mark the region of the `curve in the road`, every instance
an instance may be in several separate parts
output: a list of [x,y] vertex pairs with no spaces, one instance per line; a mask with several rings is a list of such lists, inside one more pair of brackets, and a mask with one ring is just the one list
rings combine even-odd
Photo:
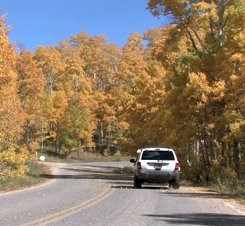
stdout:
[[109,187],[104,191],[98,195],[91,199],[76,206],[61,211],[56,213],[37,220],[21,225],[24,226],[29,226],[36,225],[43,226],[49,224],[67,217],[71,215],[75,214],[96,204],[103,200],[113,193],[114,190],[113,190],[111,186],[107,186]]

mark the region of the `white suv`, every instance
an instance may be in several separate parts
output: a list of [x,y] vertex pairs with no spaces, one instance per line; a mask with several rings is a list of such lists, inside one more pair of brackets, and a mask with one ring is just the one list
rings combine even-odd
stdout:
[[136,160],[131,158],[130,162],[134,163],[135,170],[134,175],[134,188],[141,188],[144,182],[151,183],[169,183],[169,186],[177,189],[179,188],[180,166],[175,153],[174,150],[167,148],[158,148],[153,147],[149,148],[145,148],[137,150],[137,156]]

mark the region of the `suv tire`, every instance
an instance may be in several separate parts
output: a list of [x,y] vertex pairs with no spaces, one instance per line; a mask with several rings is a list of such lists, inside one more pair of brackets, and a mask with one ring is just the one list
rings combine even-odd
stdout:
[[134,177],[134,187],[137,188],[142,188],[142,181],[140,180],[136,177]]
[[174,180],[176,181],[172,181],[169,183],[169,187],[172,187],[174,189],[179,189],[180,186],[179,181],[180,180]]

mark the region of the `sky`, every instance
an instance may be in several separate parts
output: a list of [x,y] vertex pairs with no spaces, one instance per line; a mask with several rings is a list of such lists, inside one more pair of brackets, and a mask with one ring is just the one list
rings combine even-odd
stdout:
[[146,9],[148,0],[0,0],[1,15],[7,14],[7,19],[6,24],[12,27],[9,37],[10,41],[20,43],[26,49],[33,51],[40,46],[57,46],[61,40],[66,40],[80,32],[85,32],[90,36],[105,35],[107,38],[108,43],[114,43],[122,47],[126,42],[131,33],[135,32],[141,34],[150,29],[166,25],[166,21],[163,17],[159,18],[155,17]]

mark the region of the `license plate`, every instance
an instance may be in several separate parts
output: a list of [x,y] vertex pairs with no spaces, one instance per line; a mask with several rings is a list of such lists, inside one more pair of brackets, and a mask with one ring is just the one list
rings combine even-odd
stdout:
[[162,164],[155,164],[154,166],[155,170],[161,170]]

